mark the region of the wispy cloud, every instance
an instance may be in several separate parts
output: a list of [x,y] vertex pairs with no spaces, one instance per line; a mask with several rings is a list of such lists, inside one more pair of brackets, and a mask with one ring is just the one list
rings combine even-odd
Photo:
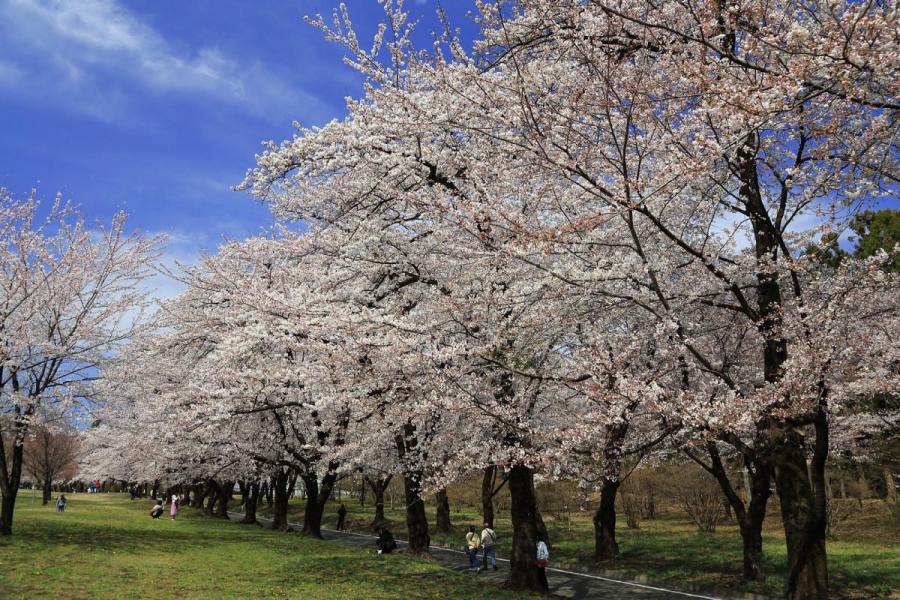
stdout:
[[129,102],[141,93],[180,94],[231,105],[258,116],[283,119],[285,113],[300,106],[323,108],[323,104],[313,96],[295,87],[261,63],[232,57],[214,46],[189,50],[168,39],[115,0],[0,0],[0,37],[5,38],[4,48],[0,48],[0,81],[27,72],[30,85],[19,89],[18,93],[27,94],[32,89],[45,89],[47,83],[64,93],[56,101],[70,100],[78,108],[100,118],[117,119],[127,112]]

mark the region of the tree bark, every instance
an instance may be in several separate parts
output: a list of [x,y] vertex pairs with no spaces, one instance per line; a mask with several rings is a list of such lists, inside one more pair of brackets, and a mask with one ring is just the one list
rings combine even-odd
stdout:
[[870,492],[863,465],[861,462],[856,462],[855,466],[857,477],[857,482],[859,497],[860,501],[867,500],[870,496]]
[[436,531],[443,533],[450,533],[452,525],[451,523],[449,499],[447,493],[446,488],[441,488],[436,494]]
[[533,470],[523,465],[516,465],[510,470],[509,481],[511,500],[510,512],[513,529],[512,550],[510,558],[510,588],[517,589],[544,592],[538,569],[535,565],[538,528],[538,511],[533,479]]
[[256,516],[260,490],[260,486],[259,481],[253,481],[248,483],[244,482],[240,482],[244,511],[244,515],[239,522],[243,524],[253,524],[257,522]]
[[619,548],[615,538],[616,522],[616,514],[615,503],[617,492],[620,486],[620,481],[604,477],[601,489],[600,504],[593,517],[595,545],[595,561],[599,563],[613,559],[619,554]]
[[888,465],[883,465],[883,474],[885,485],[885,500],[890,501],[896,500],[898,495],[895,483],[892,468]]
[[403,467],[403,477],[406,520],[408,533],[409,549],[413,554],[422,554],[427,553],[430,546],[430,538],[427,518],[421,486],[424,473],[418,468],[409,466],[410,456],[418,457],[419,451],[416,428],[410,421],[404,424],[401,434],[394,437],[400,462]]
[[52,495],[52,482],[50,478],[45,478],[43,482],[42,489],[42,505],[46,506],[50,502]]
[[392,479],[392,475],[376,479],[372,479],[366,476],[364,479],[371,489],[375,498],[375,512],[372,524],[373,527],[377,526],[385,521],[385,514],[384,510],[385,502],[385,493]]
[[273,506],[272,529],[279,531],[287,531],[289,528],[287,519],[289,495],[288,489],[289,485],[288,476],[286,473],[279,471],[277,475],[273,478],[270,486],[270,490],[273,495]]
[[[770,445],[775,481],[780,500],[790,574],[787,595],[788,600],[825,600],[828,596],[827,563],[824,533],[824,487],[817,482],[814,495],[806,465],[802,432],[795,426],[773,418],[760,423],[757,430],[766,434]],[[739,193],[753,230],[757,263],[756,280],[757,326],[764,341],[762,351],[764,380],[774,385],[781,381],[788,356],[788,342],[782,330],[783,320],[782,313],[783,301],[779,273],[768,266],[778,260],[782,232],[773,224],[762,197],[757,166],[760,141],[756,133],[747,135],[737,154],[737,174],[741,184]],[[818,412],[822,419],[816,421],[815,438],[817,461],[814,470],[824,479],[824,463],[827,453],[828,433],[823,394]],[[800,296],[799,284],[795,283],[794,294]]]
[[214,516],[220,518],[229,519],[228,514],[228,503],[233,497],[233,491],[234,481],[223,481],[218,487],[218,500],[216,509]]
[[410,551],[415,554],[427,553],[430,546],[430,538],[425,505],[421,492],[421,483],[423,476],[422,471],[412,471],[404,474],[404,494],[406,505],[406,521],[408,533],[409,547]]
[[208,480],[208,492],[206,510],[210,515],[214,514],[215,508],[220,498],[219,491],[219,486],[217,482],[213,480]]
[[498,467],[494,464],[485,468],[482,481],[482,491],[481,496],[482,504],[483,520],[493,529],[495,516],[493,502],[493,487]]
[[775,459],[775,482],[780,501],[787,548],[789,575],[788,600],[823,600],[828,598],[828,587],[825,536],[812,528],[811,523],[815,520],[814,509],[815,498],[807,470],[801,432],[787,425],[781,424],[773,427],[773,438],[776,442]]

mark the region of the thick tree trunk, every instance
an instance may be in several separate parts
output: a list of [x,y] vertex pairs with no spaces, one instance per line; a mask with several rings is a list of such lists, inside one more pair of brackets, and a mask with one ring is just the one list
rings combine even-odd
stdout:
[[268,508],[272,508],[274,503],[274,488],[276,484],[275,478],[271,478],[267,486],[265,496]]
[[824,600],[828,598],[828,583],[825,538],[824,533],[810,527],[815,518],[813,513],[815,500],[807,470],[801,433],[792,427],[781,424],[773,427],[773,438],[777,444],[774,457],[776,489],[779,495],[788,555],[789,585],[787,596],[788,600]]
[[616,530],[616,517],[615,500],[621,481],[604,478],[601,489],[600,504],[593,517],[595,545],[594,557],[596,562],[602,562],[614,559],[618,555],[619,551],[615,536]]
[[449,533],[452,527],[450,515],[450,510],[449,499],[447,493],[446,488],[441,488],[436,494],[436,531],[443,533]]
[[12,534],[12,529],[14,509],[18,488],[18,486],[9,493],[5,493],[1,496],[0,505],[0,536],[8,536]]
[[535,565],[538,528],[538,514],[533,478],[533,470],[519,464],[510,470],[509,481],[511,500],[511,508],[510,512],[513,529],[512,550],[510,558],[510,588],[544,592],[538,569]]
[[306,497],[303,526],[302,532],[306,535],[319,538],[322,538],[321,531],[321,524],[323,512],[324,497],[320,503],[319,486],[316,475],[302,477]]
[[[24,444],[13,442],[11,456],[7,458],[5,444],[3,439],[0,435],[0,494],[2,498],[0,502],[0,536],[12,536],[12,529],[15,503],[21,481],[21,477],[24,455]],[[16,429],[25,427],[17,422]],[[21,437],[24,437],[24,430],[21,430]]]
[[289,486],[288,475],[280,471],[272,480],[270,489],[273,494],[273,504],[272,529],[279,531],[287,531],[289,527],[287,518],[288,510],[289,494],[288,490]]
[[483,473],[481,497],[482,504],[483,520],[489,527],[493,528],[495,515],[494,511],[493,498],[494,493],[493,488],[497,470],[497,465],[492,465],[485,468]]
[[214,516],[220,518],[229,519],[228,514],[228,502],[232,499],[234,482],[232,481],[223,481],[218,488],[218,496],[219,496],[216,510]]
[[425,505],[421,492],[421,482],[424,475],[419,471],[414,471],[404,474],[404,492],[406,504],[406,521],[408,533],[409,547],[410,551],[415,554],[427,553],[430,546],[430,538]]
[[395,437],[400,462],[403,467],[403,474],[404,494],[406,506],[405,510],[409,544],[409,550],[415,554],[427,553],[430,546],[430,539],[424,501],[422,494],[421,484],[423,480],[423,472],[417,468],[410,467],[408,462],[410,456],[419,457],[418,439],[415,426],[409,421],[404,424],[402,432]]

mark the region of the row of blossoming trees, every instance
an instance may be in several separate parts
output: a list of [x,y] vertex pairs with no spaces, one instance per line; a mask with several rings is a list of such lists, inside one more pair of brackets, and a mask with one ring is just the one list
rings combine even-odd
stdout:
[[[479,38],[469,53],[449,28],[426,54],[413,48],[403,3],[386,2],[386,19],[370,48],[358,39],[345,10],[311,22],[348,49],[348,61],[369,79],[363,97],[348,102],[348,117],[267,147],[241,186],[268,205],[282,224],[268,236],[227,244],[215,255],[178,273],[187,290],[161,308],[159,330],[136,338],[106,373],[107,412],[94,434],[93,468],[129,481],[165,477],[173,482],[239,481],[251,497],[262,481],[274,480],[276,527],[285,527],[289,490],[299,476],[307,493],[303,530],[318,536],[324,503],[339,477],[359,470],[374,479],[403,476],[410,548],[422,552],[430,546],[422,493],[494,465],[508,471],[513,531],[510,581],[517,587],[540,589],[533,562],[536,537],[543,527],[534,492],[534,474],[591,481],[602,493],[594,521],[597,560],[615,556],[615,498],[625,465],[652,451],[683,452],[705,467],[720,484],[740,524],[746,579],[763,577],[761,529],[773,481],[784,525],[791,598],[827,598],[825,461],[833,438],[849,440],[866,417],[849,410],[860,397],[897,391],[898,279],[883,268],[887,255],[829,266],[805,250],[826,231],[839,232],[855,209],[896,194],[898,102],[896,7],[893,3],[734,2],[524,0],[478,4]],[[724,462],[735,455],[750,472],[750,500],[737,493]]]

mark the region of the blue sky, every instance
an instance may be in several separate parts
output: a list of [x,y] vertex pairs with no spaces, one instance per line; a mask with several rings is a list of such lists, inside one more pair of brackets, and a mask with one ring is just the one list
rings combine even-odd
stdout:
[[[294,119],[305,125],[321,124],[345,114],[344,97],[360,95],[362,79],[342,62],[343,49],[323,40],[319,31],[303,22],[304,15],[330,14],[340,0],[0,0],[0,179],[0,184],[22,197],[35,187],[46,200],[58,193],[78,204],[89,219],[107,220],[117,209],[127,210],[132,227],[171,235],[169,257],[192,261],[200,251],[211,251],[224,237],[242,238],[272,224],[268,211],[246,195],[229,190],[243,178],[263,140],[290,138]],[[365,39],[373,33],[384,12],[375,0],[347,1],[351,17]],[[407,9],[419,20],[418,41],[427,43],[436,26],[436,1],[407,0]],[[445,0],[453,23],[470,31],[474,28],[467,15],[473,4],[467,0]]]

